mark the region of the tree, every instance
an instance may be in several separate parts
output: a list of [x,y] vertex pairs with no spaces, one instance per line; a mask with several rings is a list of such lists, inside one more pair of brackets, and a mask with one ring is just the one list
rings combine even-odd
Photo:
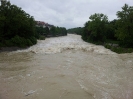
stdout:
[[63,36],[67,35],[67,31],[66,28],[62,27],[57,27],[53,26],[55,27],[51,27],[50,31],[50,35],[53,36]]
[[56,27],[51,27],[50,29],[50,33],[52,36],[56,36]]
[[63,36],[67,35],[67,31],[66,28],[62,27],[60,27],[61,35]]
[[76,28],[72,28],[67,30],[68,33],[81,35],[83,31],[83,28],[82,27],[78,27]]
[[[0,1],[1,1],[0,10],[0,39],[1,47],[2,45],[9,46],[22,46],[20,45],[27,46],[32,45],[36,43],[37,41],[35,37],[35,22],[33,17],[28,14],[23,10],[15,5],[13,5],[9,2],[11,1],[1,0]],[[17,39],[20,38],[22,40],[24,40],[24,42],[23,42]],[[16,38],[16,42],[15,40]]]
[[106,38],[105,35],[105,34],[107,30],[106,29],[106,25],[108,21],[108,19],[106,15],[102,14],[95,14],[97,13],[94,14],[89,17],[90,21],[88,21],[85,25],[83,35],[82,33],[82,38],[85,40],[89,42],[93,42],[97,43],[100,42],[98,43],[103,42],[104,42]]
[[46,36],[50,33],[48,32],[50,32],[48,27],[46,27],[44,28]]
[[106,26],[107,30],[105,34],[106,38],[106,39],[110,40],[114,40],[117,41],[117,38],[115,36],[115,30],[117,29],[117,25],[116,24],[117,20],[115,19],[111,21],[106,24]]
[[84,41],[88,41],[87,40],[90,34],[90,30],[89,32],[88,28],[90,21],[89,21],[85,23],[84,26],[82,34],[82,38]]
[[44,35],[45,31],[45,27],[44,29],[41,25],[40,27],[36,27],[36,32],[40,35]]
[[117,23],[118,29],[116,31],[116,35],[115,36],[121,41],[120,44],[121,45],[123,45],[125,47],[133,47],[133,38],[132,40],[133,36],[133,6],[129,6],[126,4],[122,7],[122,11],[118,11],[117,14],[118,19]]

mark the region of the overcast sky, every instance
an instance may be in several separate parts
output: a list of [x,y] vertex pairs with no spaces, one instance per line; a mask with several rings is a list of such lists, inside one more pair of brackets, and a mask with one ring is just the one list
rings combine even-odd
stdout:
[[121,11],[121,7],[124,6],[125,3],[129,5],[129,6],[133,6],[133,0],[10,0],[11,4],[14,4],[26,11],[29,14],[34,17],[34,19],[39,21],[43,21],[56,26],[70,28],[79,27],[83,27],[85,22],[86,22],[89,20],[89,16],[95,13],[102,13],[106,15],[107,15],[109,20],[112,20],[117,18],[116,13],[117,11]]

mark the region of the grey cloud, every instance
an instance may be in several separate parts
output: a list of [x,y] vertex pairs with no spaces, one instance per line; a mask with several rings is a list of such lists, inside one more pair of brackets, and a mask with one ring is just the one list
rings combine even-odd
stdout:
[[34,16],[35,20],[38,20],[47,22],[56,26],[64,27],[68,28],[79,27],[85,25],[83,24],[89,20],[89,16],[95,13],[102,13],[108,16],[109,20],[114,20],[112,19],[117,18],[116,16],[116,12],[121,10],[121,7],[126,3],[131,6],[133,6],[133,4],[132,0],[33,0],[10,0],[11,3],[16,5],[20,7],[32,16]]

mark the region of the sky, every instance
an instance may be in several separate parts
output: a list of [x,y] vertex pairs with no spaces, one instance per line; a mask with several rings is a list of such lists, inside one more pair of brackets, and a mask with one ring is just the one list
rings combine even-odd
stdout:
[[123,7],[125,3],[129,5],[129,6],[133,6],[133,1],[131,0],[10,0],[11,4],[14,4],[21,8],[29,14],[34,17],[35,20],[39,21],[43,21],[50,24],[61,27],[64,27],[68,29],[71,28],[79,27],[83,27],[86,22],[90,20],[89,19],[90,15],[92,15],[96,13],[102,13],[108,16],[109,21],[110,21],[117,18],[116,13],[117,11],[121,11],[121,7]]

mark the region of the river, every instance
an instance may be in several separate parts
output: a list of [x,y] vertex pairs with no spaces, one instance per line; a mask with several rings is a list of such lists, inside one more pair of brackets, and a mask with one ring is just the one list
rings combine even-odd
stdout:
[[107,49],[102,46],[95,45],[88,43],[84,42],[79,35],[68,34],[68,36],[58,37],[52,38],[48,38],[45,40],[39,40],[37,44],[27,49],[10,52],[1,52],[0,55],[0,99],[133,99],[133,53],[121,54],[117,54]]

